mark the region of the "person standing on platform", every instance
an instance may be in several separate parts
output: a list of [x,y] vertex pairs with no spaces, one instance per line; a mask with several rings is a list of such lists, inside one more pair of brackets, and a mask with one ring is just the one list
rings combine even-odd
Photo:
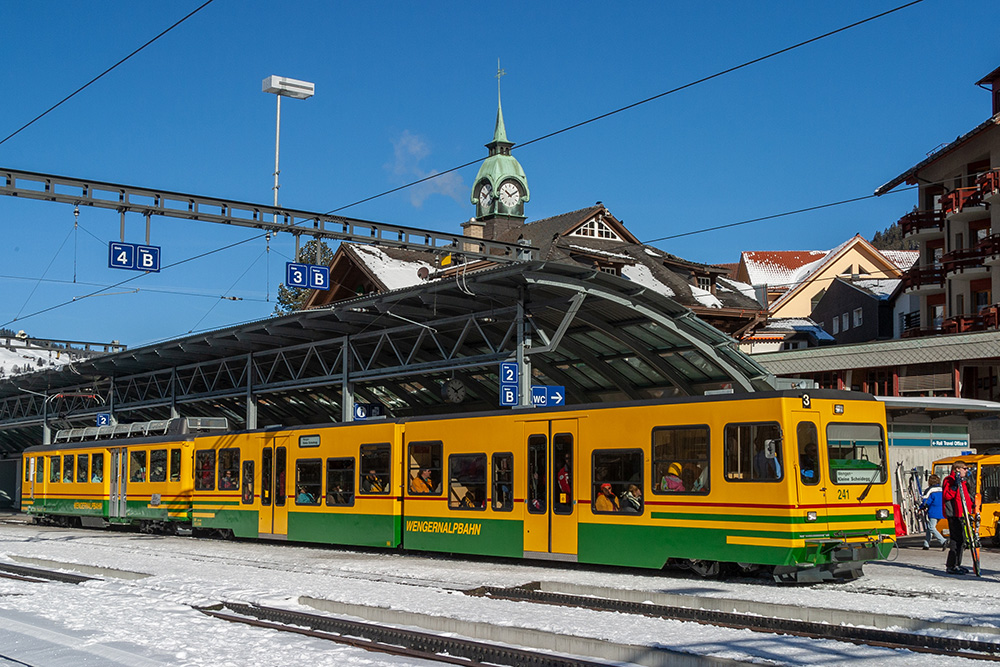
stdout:
[[[957,461],[952,464],[951,474],[946,477],[942,484],[943,513],[948,521],[950,536],[950,548],[946,564],[947,573],[963,575],[970,571],[961,565],[963,553],[965,548],[964,519],[967,513],[971,516],[975,511],[974,501],[966,483],[967,465],[964,461]],[[967,503],[962,502],[963,496]]]
[[944,518],[942,503],[942,494],[940,476],[932,474],[928,480],[928,486],[924,492],[921,506],[926,512],[926,528],[923,549],[926,550],[930,548],[932,540],[937,540],[936,546],[944,547],[948,542],[937,529],[937,522]]

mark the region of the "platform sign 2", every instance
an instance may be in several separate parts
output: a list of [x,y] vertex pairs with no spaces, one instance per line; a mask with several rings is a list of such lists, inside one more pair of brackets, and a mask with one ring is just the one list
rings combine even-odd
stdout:
[[119,242],[109,242],[109,259],[108,264],[109,268],[136,270],[146,272],[159,272],[161,267],[160,262],[161,248],[156,246],[150,246]]
[[499,392],[500,406],[505,407],[515,406],[518,404],[519,390],[519,370],[517,362],[501,362],[499,369],[500,388]]
[[111,424],[111,413],[98,413],[96,416],[96,426],[100,427],[103,426],[107,426]]

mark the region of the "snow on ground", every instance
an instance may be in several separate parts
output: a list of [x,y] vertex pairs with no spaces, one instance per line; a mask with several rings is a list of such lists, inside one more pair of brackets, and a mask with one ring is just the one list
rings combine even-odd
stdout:
[[66,353],[58,354],[55,351],[17,347],[9,348],[0,346],[0,377],[9,377],[29,372],[34,372],[64,365],[72,361]]
[[[601,586],[898,614],[935,621],[1000,626],[1000,601],[996,554],[985,552],[985,578],[945,576],[942,551],[904,550],[895,561],[866,565],[866,577],[844,585],[781,586],[762,580],[709,581],[678,572],[656,573],[608,568],[590,568],[489,559],[458,559],[384,551],[351,551],[299,545],[205,540],[92,530],[72,530],[0,523],[0,561],[29,557],[115,568],[153,575],[139,580],[106,579],[76,586],[55,583],[37,584],[0,579],[0,666],[18,660],[38,667],[91,664],[262,665],[395,665],[416,663],[287,634],[238,626],[203,616],[188,606],[226,600],[295,607],[300,595],[517,627],[526,627],[629,644],[661,645],[686,651],[767,664],[810,665],[866,661],[873,665],[926,665],[928,657],[918,654],[571,608],[540,607],[536,604],[469,597],[459,590],[484,585],[511,586],[536,581],[561,581]],[[970,664],[968,660],[935,658],[935,664]]]

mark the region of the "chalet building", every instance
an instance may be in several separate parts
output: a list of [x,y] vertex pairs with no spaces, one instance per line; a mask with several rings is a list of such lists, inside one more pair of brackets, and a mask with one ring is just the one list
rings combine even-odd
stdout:
[[[656,291],[691,309],[698,317],[737,338],[764,321],[767,311],[755,300],[752,287],[731,278],[727,268],[688,261],[642,243],[601,202],[578,210],[530,222],[525,219],[525,204],[530,198],[527,175],[510,150],[515,145],[507,139],[502,110],[499,104],[493,139],[486,146],[489,152],[474,180],[470,199],[477,215],[462,225],[464,237],[513,243],[526,242],[538,250],[540,259],[554,262],[575,264],[632,281],[639,287]],[[318,307],[366,293],[388,291],[436,279],[460,279],[465,272],[490,267],[488,260],[462,264],[460,247],[451,254],[459,261],[443,267],[430,252],[377,248],[341,242],[331,265],[331,290],[312,292],[305,307]]]

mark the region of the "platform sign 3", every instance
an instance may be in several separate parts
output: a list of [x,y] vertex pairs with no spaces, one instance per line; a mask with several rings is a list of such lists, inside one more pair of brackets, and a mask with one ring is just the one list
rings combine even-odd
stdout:
[[308,265],[291,262],[286,263],[286,280],[285,282],[287,287],[304,288],[308,288],[309,284],[309,276]]

